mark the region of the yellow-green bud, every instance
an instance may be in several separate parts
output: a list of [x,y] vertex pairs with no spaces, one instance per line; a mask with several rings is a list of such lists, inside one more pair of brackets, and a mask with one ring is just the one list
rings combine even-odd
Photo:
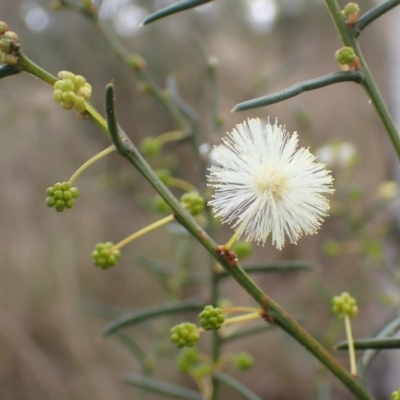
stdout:
[[233,246],[232,249],[236,255],[240,260],[250,255],[252,251],[252,245],[250,242],[238,241],[240,242],[236,242]]
[[356,60],[358,59],[358,58],[353,48],[348,46],[346,46],[336,51],[335,56],[337,62],[342,65],[351,64]]
[[91,96],[92,90],[92,86],[88,83],[86,82],[83,86],[78,89],[77,93],[85,99],[88,100]]
[[4,33],[3,37],[12,41],[16,43],[20,42],[19,41],[19,38],[17,34],[15,32],[11,31],[8,31]]
[[12,51],[12,46],[9,40],[3,37],[0,41],[0,51],[1,51],[6,54],[11,53]]
[[58,71],[57,77],[64,80],[69,80],[74,81],[75,79],[75,74],[72,74],[74,73],[67,71],[63,70],[59,72]]
[[358,13],[360,12],[360,8],[358,4],[353,2],[351,2],[347,4],[342,11],[342,13],[346,18],[350,16],[351,14]]
[[159,169],[155,171],[155,172],[160,180],[167,186],[171,186],[172,180],[172,175],[170,171],[166,169]]
[[73,103],[73,107],[77,112],[81,112],[85,111],[86,107],[86,102],[84,98],[80,96],[76,96],[76,97]]
[[0,21],[0,36],[4,34],[4,33],[8,31],[8,26],[6,22],[2,21]]
[[3,63],[5,64],[12,65],[16,65],[18,62],[18,58],[13,54],[4,54],[2,58]]
[[146,68],[147,64],[145,60],[139,55],[135,54],[136,55],[132,55],[130,59],[130,65],[137,71],[142,71]]
[[350,296],[349,292],[344,292],[339,296],[335,296],[332,301],[332,312],[337,315],[338,315],[340,319],[344,319],[345,315],[352,319],[356,316],[359,310],[356,303],[356,299]]
[[391,400],[400,400],[400,389],[399,389],[396,391],[392,392],[391,396]]
[[204,209],[206,203],[203,197],[201,196],[200,196],[198,192],[190,192],[183,195],[180,200],[181,204],[188,210],[190,214],[194,216],[200,214]]
[[76,94],[72,91],[65,91],[63,94],[63,101],[67,102],[68,103],[72,103],[74,102],[76,98]]
[[86,80],[83,76],[79,75],[76,75],[75,78],[75,87],[78,89],[84,86],[86,82]]

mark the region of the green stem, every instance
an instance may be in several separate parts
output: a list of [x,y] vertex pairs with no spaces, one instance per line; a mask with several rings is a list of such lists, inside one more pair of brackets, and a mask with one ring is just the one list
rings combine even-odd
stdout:
[[153,230],[174,220],[175,219],[174,215],[170,215],[166,217],[149,225],[142,229],[134,233],[113,246],[111,250],[109,251],[117,250],[115,249],[120,249],[129,243],[141,236]]
[[388,0],[374,7],[361,16],[354,27],[355,34],[356,38],[361,32],[364,29],[370,24],[385,13],[389,11],[393,8],[400,4],[400,0]]
[[351,374],[353,377],[357,377],[356,359],[355,354],[354,344],[352,332],[350,319],[348,315],[346,314],[344,319],[345,325],[346,335],[348,343],[349,356],[350,362],[350,368]]
[[328,9],[344,45],[352,47],[358,56],[360,61],[363,78],[361,83],[369,98],[380,118],[387,132],[398,157],[400,160],[400,137],[396,127],[392,118],[383,99],[376,83],[363,56],[360,48],[353,32],[347,26],[338,4],[336,0],[325,0]]
[[[169,205],[173,211],[176,218],[191,234],[226,270],[239,284],[261,307],[265,312],[265,319],[275,323],[305,347],[348,387],[360,400],[371,400],[372,398],[361,384],[357,381],[341,366],[331,356],[321,345],[288,314],[276,303],[265,294],[261,289],[245,272],[239,265],[234,263],[217,250],[217,245],[180,203],[158,177],[123,131],[118,134],[111,134],[113,142],[118,152],[136,167],[136,168],[157,192]],[[113,91],[113,87],[108,88]]]
[[84,163],[71,177],[68,182],[72,185],[70,186],[72,186],[81,173],[86,170],[86,169],[97,161],[116,150],[114,149],[116,148],[112,145],[96,155]]

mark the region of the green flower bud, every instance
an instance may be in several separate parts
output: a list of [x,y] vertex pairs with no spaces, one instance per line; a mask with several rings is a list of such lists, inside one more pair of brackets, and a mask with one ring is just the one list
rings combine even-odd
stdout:
[[357,55],[352,47],[345,46],[340,49],[336,51],[335,56],[336,60],[339,64],[344,65],[351,64],[358,59]]
[[1,51],[6,54],[8,54],[12,52],[12,47],[11,42],[7,39],[3,37],[0,41],[0,51]]
[[75,74],[74,74],[71,72],[63,70],[63,71],[58,72],[57,77],[61,79],[62,80],[69,80],[73,82],[75,81]]
[[189,212],[191,214],[194,216],[200,214],[204,209],[206,203],[203,197],[200,196],[199,193],[195,192],[190,192],[183,195],[180,200],[181,203]]
[[72,103],[74,102],[76,98],[76,94],[72,91],[64,91],[63,96],[63,101],[67,103]]
[[178,367],[180,371],[184,373],[188,373],[193,367],[197,362],[199,359],[199,355],[198,351],[194,348],[186,348],[181,351],[177,359]]
[[75,87],[78,89],[82,87],[86,84],[86,80],[83,76],[79,75],[76,75],[75,78]]
[[61,183],[59,182],[48,188],[46,190],[47,199],[46,197],[46,205],[49,207],[54,207],[57,212],[62,212],[66,208],[72,208],[74,203],[74,199],[78,197],[79,193],[78,189],[73,187],[67,182]]
[[79,88],[77,92],[78,94],[78,95],[82,96],[85,100],[88,100],[91,96],[92,90],[92,86],[88,83],[86,83],[82,86],[84,87]]
[[132,68],[133,68],[137,71],[142,71],[146,68],[147,64],[145,60],[139,55],[135,54],[136,55],[132,55],[129,61],[130,64]]
[[207,305],[204,309],[199,315],[199,319],[202,326],[204,330],[216,330],[220,329],[221,325],[224,323],[225,319],[220,308],[215,308],[211,305]]
[[94,265],[99,267],[102,269],[106,269],[115,266],[121,254],[119,249],[114,249],[114,244],[111,242],[104,243],[100,243],[96,245],[95,249],[92,253],[92,258]]
[[141,152],[146,156],[153,156],[157,155],[160,151],[161,147],[161,145],[157,139],[152,137],[146,137],[146,138],[142,140],[139,147]]
[[197,365],[191,369],[191,373],[195,376],[199,378],[203,378],[212,374],[212,369],[210,365],[205,363],[202,363]]
[[351,319],[355,317],[358,312],[358,307],[355,298],[351,297],[348,292],[344,292],[339,296],[335,296],[332,301],[332,312],[337,315],[338,315],[340,319],[344,319],[345,315],[348,315]]
[[155,211],[162,213],[166,213],[171,211],[170,207],[169,206],[161,196],[157,195],[153,198],[152,205]]
[[351,14],[358,13],[360,12],[360,8],[358,4],[353,2],[351,2],[347,4],[342,11],[342,13],[346,18],[350,16]]
[[8,31],[8,26],[6,22],[2,21],[0,21],[0,36],[1,36],[6,32]]
[[246,352],[241,352],[235,356],[234,362],[236,367],[241,370],[246,370],[251,368],[254,364],[254,359],[252,355],[250,353]]
[[[55,91],[54,89],[53,96],[54,100],[55,100],[60,103],[62,100],[63,102],[63,96],[64,92],[60,89],[56,89]],[[59,82],[58,80],[56,83]]]
[[172,179],[172,175],[170,171],[166,169],[159,169],[155,171],[155,172],[160,180],[168,187],[172,186],[171,185]]
[[80,96],[76,96],[76,97],[73,103],[73,107],[77,112],[81,112],[85,111],[86,107],[86,102],[84,98]]
[[232,249],[236,255],[240,260],[243,259],[251,254],[253,247],[251,243],[250,242],[238,241],[240,242],[236,242],[233,246]]
[[200,335],[197,330],[197,326],[191,323],[187,322],[183,322],[171,328],[170,332],[171,336],[171,340],[178,348],[187,347],[192,347],[196,344],[200,337]]
[[400,400],[400,389],[399,389],[396,391],[392,392],[391,396],[391,400]]
[[15,44],[19,42],[19,38],[17,34],[15,32],[11,31],[6,31],[3,36],[3,38],[7,39]]
[[60,105],[63,109],[68,110],[72,109],[73,105],[72,103],[68,103],[63,101],[60,104]]
[[16,65],[18,62],[18,57],[13,54],[4,54],[2,58],[2,62],[5,64],[10,65]]

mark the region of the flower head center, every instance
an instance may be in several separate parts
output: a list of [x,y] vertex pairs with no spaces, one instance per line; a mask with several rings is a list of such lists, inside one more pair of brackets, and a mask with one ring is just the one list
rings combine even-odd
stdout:
[[253,181],[253,189],[258,195],[263,196],[272,197],[275,201],[281,199],[285,191],[287,191],[288,187],[287,183],[288,179],[286,174],[282,171],[273,166],[269,165],[264,165],[254,174]]

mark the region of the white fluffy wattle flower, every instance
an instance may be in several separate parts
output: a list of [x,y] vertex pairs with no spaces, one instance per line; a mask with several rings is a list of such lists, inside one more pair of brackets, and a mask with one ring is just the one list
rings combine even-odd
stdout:
[[269,234],[272,233],[272,242],[279,249],[283,248],[286,234],[291,242],[295,243],[304,234],[315,234],[327,213],[330,203],[321,193],[332,193],[332,177],[323,164],[314,162],[316,158],[305,148],[296,149],[298,144],[298,137],[296,133],[291,135],[280,125],[263,124],[259,119],[249,119],[236,127],[215,150],[218,157],[219,166],[212,166],[208,177],[209,185],[216,189],[210,204],[216,217],[222,217],[222,222],[231,224],[237,232],[237,240],[243,233],[249,241],[265,242]]

